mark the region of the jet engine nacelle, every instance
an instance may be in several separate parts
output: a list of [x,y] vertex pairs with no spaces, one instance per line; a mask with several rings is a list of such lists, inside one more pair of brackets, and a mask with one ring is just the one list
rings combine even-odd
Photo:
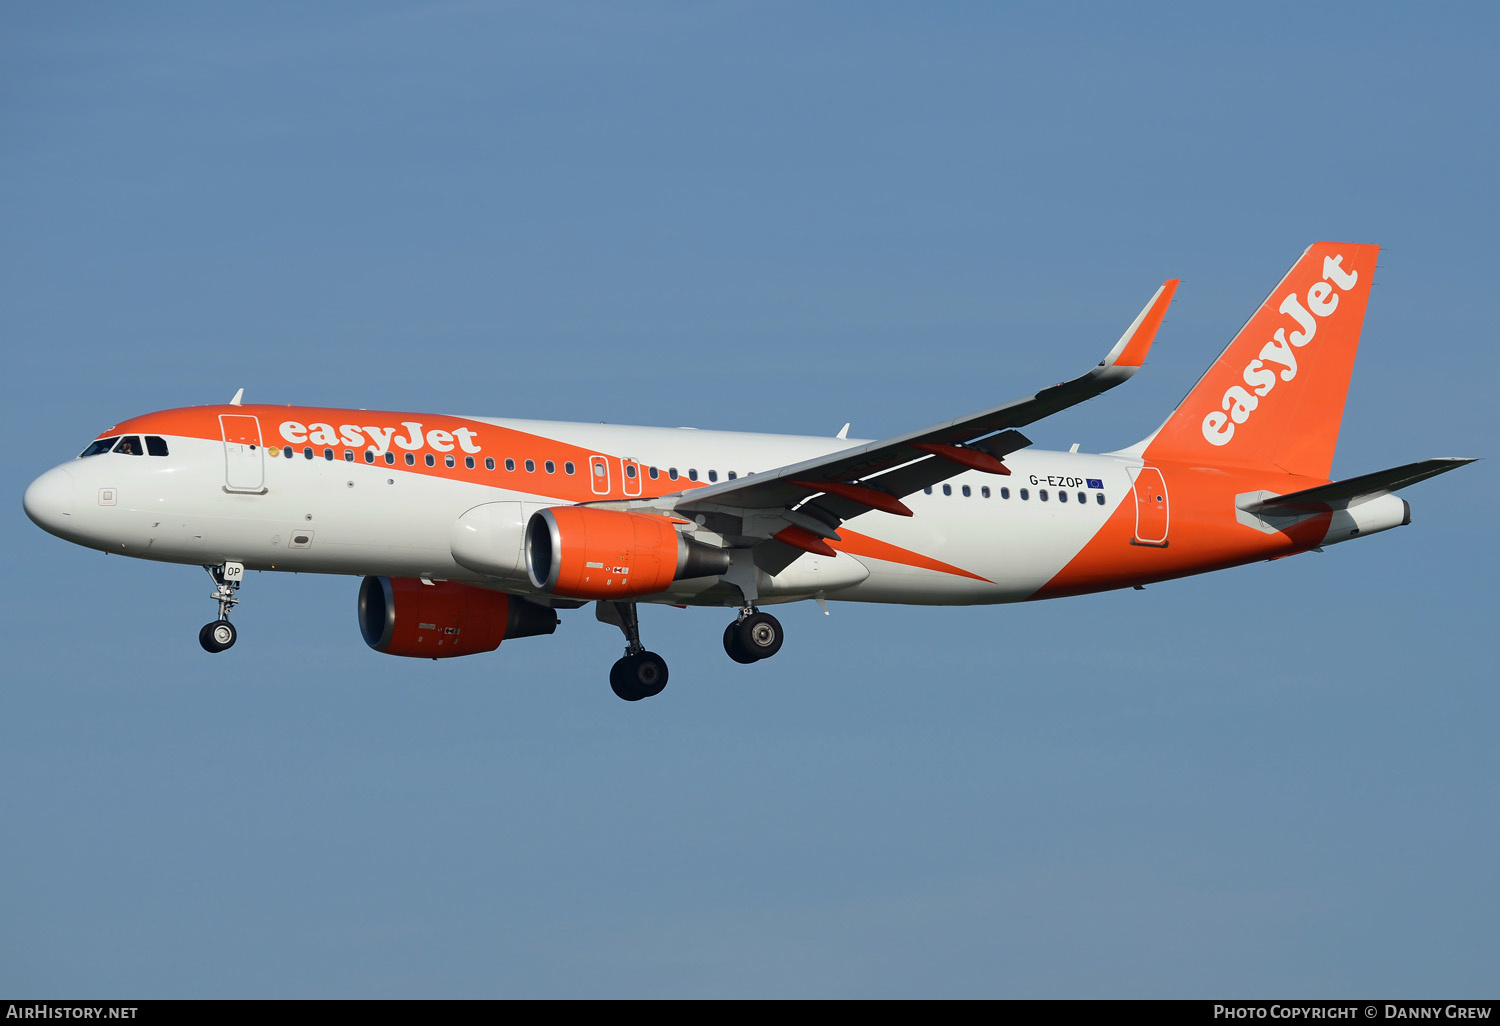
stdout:
[[559,622],[553,609],[510,595],[453,582],[426,583],[408,578],[365,577],[359,593],[358,614],[362,636],[370,647],[385,654],[429,658],[444,658],[494,651],[504,639],[552,634]]
[[729,568],[729,553],[679,533],[671,520],[658,516],[586,507],[550,507],[533,514],[528,523],[525,546],[526,564],[531,583],[541,591],[579,599],[623,599],[664,591],[676,579],[721,575]]

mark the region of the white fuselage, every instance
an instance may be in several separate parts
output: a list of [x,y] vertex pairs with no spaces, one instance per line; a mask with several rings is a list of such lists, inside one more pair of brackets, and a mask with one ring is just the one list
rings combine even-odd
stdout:
[[[42,526],[72,541],[115,554],[207,566],[236,560],[251,569],[457,580],[534,593],[525,576],[500,578],[469,569],[454,559],[454,527],[468,510],[494,502],[523,502],[527,509],[575,501],[557,498],[562,466],[547,474],[541,453],[512,452],[460,479],[413,474],[403,461],[364,463],[364,451],[335,447],[291,448],[292,456],[259,454],[260,489],[244,489],[245,457],[224,441],[167,435],[168,457],[107,453],[73,460],[44,475],[33,487],[52,512]],[[969,471],[904,500],[914,513],[909,519],[871,511],[840,528],[876,542],[833,557],[806,555],[774,577],[762,576],[762,600],[783,601],[823,594],[830,599],[909,603],[960,604],[1017,601],[1031,597],[1079,552],[1122,502],[1132,501],[1134,458],[1026,450],[1008,456],[1009,477]],[[626,462],[638,463],[644,495],[665,494],[683,487],[776,468],[859,444],[858,440],[573,423],[466,418],[604,454],[602,492],[623,482]],[[738,604],[738,595],[707,580],[686,580],[654,599],[697,604]],[[646,479],[646,468],[658,468],[657,480]]]

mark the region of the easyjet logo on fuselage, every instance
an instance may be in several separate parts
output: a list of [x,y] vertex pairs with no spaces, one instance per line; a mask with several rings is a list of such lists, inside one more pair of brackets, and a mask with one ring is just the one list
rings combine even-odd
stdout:
[[468,428],[434,429],[426,430],[421,422],[403,421],[400,427],[405,429],[404,436],[397,427],[342,424],[336,428],[328,423],[304,423],[287,420],[279,425],[280,435],[290,444],[303,445],[363,447],[368,446],[384,453],[393,444],[407,451],[419,450],[425,446],[442,453],[452,452],[456,444],[464,453],[475,454],[481,452],[483,448],[475,443],[476,432]]
[[1246,422],[1264,397],[1276,387],[1277,381],[1290,382],[1297,376],[1298,366],[1295,350],[1306,346],[1315,336],[1319,319],[1328,317],[1337,309],[1340,293],[1350,290],[1358,280],[1358,271],[1345,271],[1341,264],[1342,254],[1324,258],[1322,279],[1308,289],[1305,300],[1294,292],[1287,295],[1279,305],[1279,312],[1290,317],[1297,324],[1288,337],[1286,328],[1278,328],[1256,358],[1246,363],[1242,376],[1244,385],[1234,384],[1223,393],[1221,409],[1208,413],[1202,421],[1202,433],[1207,442],[1222,447],[1233,438],[1237,426]]

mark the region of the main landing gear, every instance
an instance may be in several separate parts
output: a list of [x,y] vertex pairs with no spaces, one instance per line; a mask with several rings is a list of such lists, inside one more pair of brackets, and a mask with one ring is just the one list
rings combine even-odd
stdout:
[[723,637],[724,650],[737,663],[747,664],[771,657],[779,651],[784,639],[784,632],[778,620],[770,614],[757,611],[753,606],[747,606],[742,609],[738,618],[726,627]]
[[236,594],[243,580],[244,566],[236,562],[228,562],[220,566],[204,566],[215,582],[215,591],[209,596],[218,603],[219,611],[218,619],[201,627],[199,634],[199,641],[204,650],[210,653],[217,653],[232,647],[237,638],[237,632],[228,619],[230,610],[239,600]]
[[668,671],[665,661],[655,653],[645,651],[640,638],[636,603],[599,601],[595,615],[602,621],[616,624],[625,635],[627,644],[624,656],[613,665],[610,672],[610,683],[613,691],[622,700],[634,702],[660,694],[668,682]]
[[[596,604],[596,617],[602,622],[614,624],[624,633],[626,640],[625,655],[610,668],[610,684],[615,694],[623,700],[633,702],[660,694],[668,681],[668,668],[660,655],[645,650],[640,638],[636,603],[600,600]],[[737,619],[726,627],[724,634],[724,648],[731,658],[742,664],[753,663],[776,654],[781,648],[784,638],[782,626],[774,616],[759,611],[747,603]]]

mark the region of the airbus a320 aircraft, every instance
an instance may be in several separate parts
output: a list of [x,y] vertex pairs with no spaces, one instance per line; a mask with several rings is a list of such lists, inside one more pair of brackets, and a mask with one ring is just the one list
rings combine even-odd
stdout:
[[1129,587],[1302,552],[1410,523],[1409,506],[1395,491],[1471,461],[1435,458],[1336,482],[1328,477],[1379,247],[1319,242],[1308,249],[1160,428],[1135,446],[1100,455],[1033,450],[1020,428],[1123,383],[1142,365],[1178,282],[1164,283],[1101,362],[1084,375],[979,413],[877,441],[450,416],[240,404],[175,409],[136,417],[103,431],[78,457],[39,476],[24,493],[25,511],[45,531],[105,552],[206,567],[214,580],[218,617],[199,632],[203,649],[220,653],[237,639],[230,618],[246,569],[362,575],[357,620],[369,646],[392,655],[438,658],[492,651],[504,640],[554,633],[559,612],[595,602],[597,618],[623,630],[627,649],[609,674],[614,693],[630,702],[660,693],[669,678],[665,662],[640,642],[638,602],[734,607],[722,639],[729,658],[747,664],[775,655],[784,641],[780,623],[760,606],[807,599],[951,605],[1023,601]]

